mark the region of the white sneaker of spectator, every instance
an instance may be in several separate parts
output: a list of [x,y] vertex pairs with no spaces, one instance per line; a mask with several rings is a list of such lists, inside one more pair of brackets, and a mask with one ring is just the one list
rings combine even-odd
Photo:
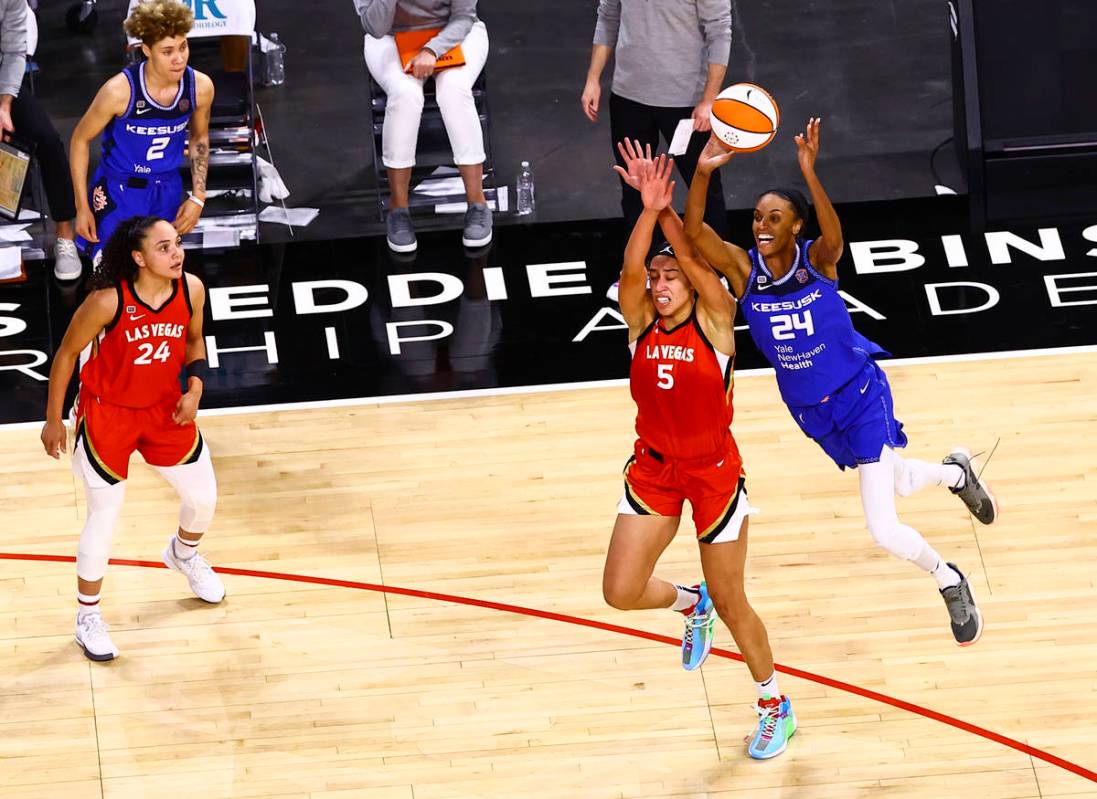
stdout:
[[83,267],[74,241],[66,238],[56,238],[54,246],[54,254],[55,264],[54,268],[55,276],[60,280],[76,280],[82,275]]

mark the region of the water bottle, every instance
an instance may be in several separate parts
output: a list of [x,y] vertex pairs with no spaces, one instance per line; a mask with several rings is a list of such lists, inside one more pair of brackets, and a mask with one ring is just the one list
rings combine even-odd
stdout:
[[271,33],[269,38],[272,46],[265,54],[266,62],[266,84],[276,86],[285,83],[285,75],[284,54],[287,47],[281,42],[277,33]]
[[535,210],[535,198],[533,173],[529,161],[522,161],[517,181],[517,189],[516,210],[518,215],[529,215]]

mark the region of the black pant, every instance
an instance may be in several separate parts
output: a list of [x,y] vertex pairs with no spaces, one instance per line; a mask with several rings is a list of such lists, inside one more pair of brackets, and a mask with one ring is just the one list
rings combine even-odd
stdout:
[[[679,121],[692,115],[693,107],[654,107],[635,102],[611,93],[609,103],[610,125],[615,157],[619,165],[625,166],[616,145],[625,138],[637,140],[643,145],[651,143],[653,154],[657,151],[660,133],[669,145]],[[727,238],[726,208],[719,171],[712,174],[708,190],[704,220],[722,238]],[[675,162],[687,185],[692,180],[698,158],[711,134],[695,131],[685,153],[675,158]],[[643,209],[640,193],[622,182],[621,203],[628,237]]]
[[35,158],[39,163],[50,213],[55,221],[72,221],[76,215],[75,203],[69,165],[64,146],[41,101],[31,93],[28,82],[25,78],[19,94],[12,102],[11,115],[16,137],[36,143]]

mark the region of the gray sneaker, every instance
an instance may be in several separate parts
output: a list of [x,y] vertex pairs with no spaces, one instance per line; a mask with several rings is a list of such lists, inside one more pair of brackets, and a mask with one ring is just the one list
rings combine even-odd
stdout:
[[484,203],[469,204],[465,215],[462,242],[465,247],[473,248],[485,246],[492,241],[492,228],[493,222],[492,213],[488,205]]
[[73,240],[62,238],[57,238],[54,245],[55,273],[57,279],[66,281],[78,279],[82,273],[82,265],[77,248]]
[[388,214],[386,222],[387,234],[387,241],[389,248],[395,252],[401,253],[414,252],[417,247],[417,241],[409,210],[408,208],[391,208]]
[[972,594],[968,579],[953,563],[946,564],[960,575],[961,581],[959,585],[939,590],[949,611],[952,632],[958,645],[963,646],[970,646],[980,638],[983,627],[983,621]]
[[949,487],[951,492],[959,496],[974,517],[985,526],[995,521],[997,514],[997,501],[985,483],[979,480],[972,465],[973,459],[970,452],[965,448],[957,447],[941,463],[948,465],[957,465],[963,470],[965,478],[963,486],[959,488]]

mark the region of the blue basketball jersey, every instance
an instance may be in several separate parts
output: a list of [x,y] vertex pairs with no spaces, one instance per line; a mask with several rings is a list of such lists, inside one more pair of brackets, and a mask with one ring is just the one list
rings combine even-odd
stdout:
[[790,406],[815,405],[847,383],[860,372],[871,358],[887,354],[877,345],[855,331],[846,304],[838,292],[838,284],[822,275],[809,262],[809,242],[798,242],[795,260],[789,272],[776,281],[755,247],[749,251],[752,267],[739,307],[757,347],[775,369],[779,389],[783,399]]
[[101,161],[110,171],[122,175],[146,176],[176,172],[182,164],[188,125],[196,103],[194,69],[187,67],[182,78],[175,98],[170,106],[161,106],[152,99],[145,87],[145,62],[127,67],[123,72],[130,84],[130,102],[124,114],[111,120],[103,131]]

